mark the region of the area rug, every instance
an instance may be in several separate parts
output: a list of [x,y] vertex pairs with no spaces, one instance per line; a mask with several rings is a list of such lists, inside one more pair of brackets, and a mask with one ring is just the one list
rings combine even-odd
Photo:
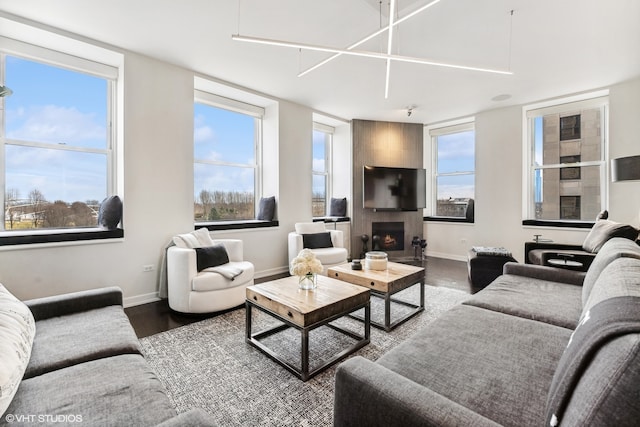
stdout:
[[[245,309],[241,308],[216,317],[140,339],[145,357],[163,384],[178,413],[194,408],[202,408],[221,426],[332,426],[334,379],[337,364],[304,383],[288,371],[245,342]],[[458,290],[425,285],[425,311],[388,333],[371,327],[371,343],[353,354],[374,360],[454,306],[468,298],[469,294]],[[312,367],[326,356],[337,353],[341,345],[349,345],[345,338],[326,326],[310,332],[310,363]],[[270,338],[268,345],[280,353],[290,355],[291,361],[300,363],[300,335],[288,330]],[[274,319],[254,309],[253,321],[254,332],[274,324]],[[361,334],[363,329],[362,322],[349,318],[338,319],[339,326]],[[419,286],[415,286],[395,295],[400,299],[417,302]],[[372,298],[372,317],[381,316],[382,301],[378,298]],[[404,306],[394,303],[392,313],[399,317]]]

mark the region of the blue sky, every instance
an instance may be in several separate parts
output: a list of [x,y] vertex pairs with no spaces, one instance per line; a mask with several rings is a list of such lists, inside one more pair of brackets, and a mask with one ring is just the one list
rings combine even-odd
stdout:
[[[438,156],[437,161],[439,174],[446,173],[475,171],[475,150],[474,131],[466,131],[450,134],[441,135],[437,137],[438,151]],[[475,175],[457,175],[455,176],[442,176],[438,177],[437,190],[437,199],[458,198],[474,198],[474,187]]]
[[[48,144],[52,147],[64,146],[105,149],[107,142],[107,82],[103,79],[7,55],[5,84],[13,90],[13,95],[5,98],[6,118],[6,138]],[[31,190],[38,188],[48,201],[63,200],[68,202],[92,200],[102,200],[106,195],[106,163],[104,154],[88,154],[71,151],[15,146],[7,146],[6,165],[6,189],[17,189],[21,198],[26,198]]]

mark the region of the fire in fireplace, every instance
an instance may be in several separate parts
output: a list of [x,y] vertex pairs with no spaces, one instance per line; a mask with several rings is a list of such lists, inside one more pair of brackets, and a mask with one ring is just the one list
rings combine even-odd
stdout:
[[404,250],[404,222],[372,222],[373,250],[392,251],[399,251]]

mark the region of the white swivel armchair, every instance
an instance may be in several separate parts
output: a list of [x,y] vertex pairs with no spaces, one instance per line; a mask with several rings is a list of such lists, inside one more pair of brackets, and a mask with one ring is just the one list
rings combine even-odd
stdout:
[[[185,245],[179,238],[173,238],[177,245],[167,248],[167,281],[168,299],[170,308],[176,311],[186,313],[205,313],[219,311],[235,307],[244,303],[246,298],[246,287],[254,284],[254,265],[250,262],[243,260],[243,240],[231,239],[221,239],[211,240],[211,244],[202,241],[199,235],[199,242]],[[226,250],[229,262],[217,266],[204,268],[198,272],[198,262],[196,248],[206,248],[217,244],[222,244]]]
[[348,251],[344,246],[342,230],[327,230],[324,222],[312,222],[308,223],[295,223],[295,231],[288,234],[288,253],[289,267],[291,266],[291,262],[298,254],[304,248],[310,249],[323,266],[323,270],[322,274],[326,276],[328,268],[347,262],[348,256]]

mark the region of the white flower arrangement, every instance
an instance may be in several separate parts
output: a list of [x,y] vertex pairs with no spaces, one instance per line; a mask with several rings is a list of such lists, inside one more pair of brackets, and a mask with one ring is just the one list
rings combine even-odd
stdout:
[[294,275],[299,276],[306,276],[323,272],[323,267],[320,261],[316,257],[312,251],[308,249],[303,249],[291,262],[291,271]]

